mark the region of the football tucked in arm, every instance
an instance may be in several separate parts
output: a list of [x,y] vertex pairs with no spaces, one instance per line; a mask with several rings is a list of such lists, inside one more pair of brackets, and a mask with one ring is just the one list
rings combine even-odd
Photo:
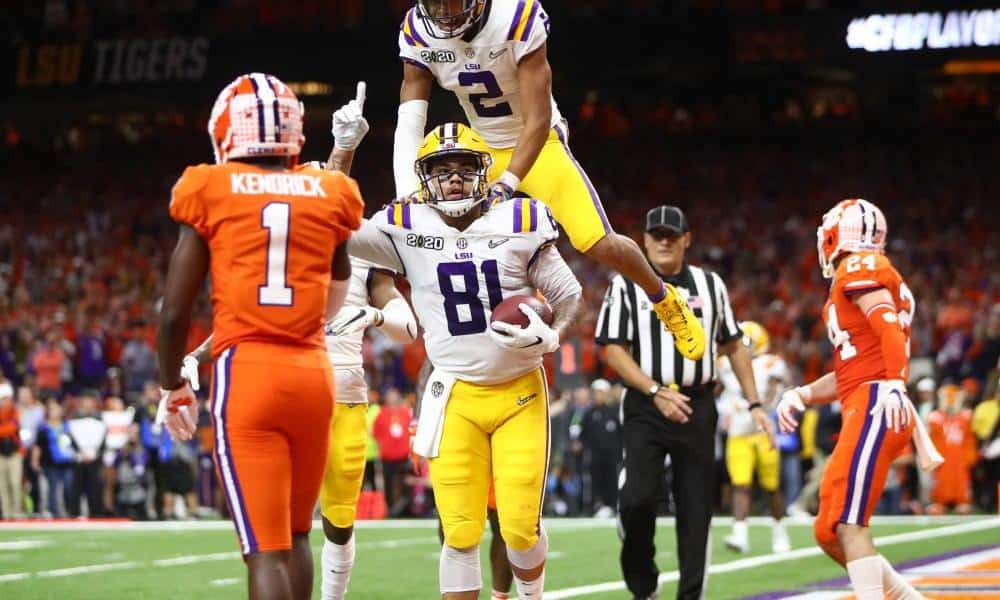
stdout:
[[533,296],[527,295],[517,295],[505,299],[492,311],[491,322],[499,321],[524,328],[529,325],[528,317],[518,308],[521,303],[525,304],[539,314],[544,322],[550,326],[553,322],[553,313],[550,306],[545,302]]

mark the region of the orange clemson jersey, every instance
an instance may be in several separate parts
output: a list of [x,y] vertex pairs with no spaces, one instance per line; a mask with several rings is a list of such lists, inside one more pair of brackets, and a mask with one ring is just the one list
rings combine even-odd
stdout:
[[173,188],[169,212],[175,221],[191,226],[210,247],[214,326],[213,356],[238,342],[259,341],[323,349],[322,330],[334,251],[360,224],[364,205],[356,182],[347,176],[306,165],[293,169],[274,170],[232,160],[224,164],[188,166]]
[[906,379],[903,373],[887,373],[881,350],[881,343],[869,324],[866,316],[853,301],[852,297],[883,288],[891,292],[907,342],[907,354],[909,350],[910,328],[915,309],[914,297],[899,274],[885,255],[873,253],[854,253],[845,257],[838,266],[832,282],[829,297],[823,311],[823,316],[831,343],[835,349],[834,356],[838,398],[845,399],[854,388],[863,382],[890,379]]
[[972,412],[966,409],[954,414],[949,414],[940,410],[933,411],[928,417],[928,431],[932,440],[944,458],[944,463],[934,471],[934,487],[931,494],[932,501],[941,504],[961,504],[971,502],[971,469],[978,457],[976,440],[971,428]]

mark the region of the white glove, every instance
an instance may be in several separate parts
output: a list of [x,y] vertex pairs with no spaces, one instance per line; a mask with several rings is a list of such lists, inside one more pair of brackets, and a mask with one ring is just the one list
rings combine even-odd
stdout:
[[559,333],[545,323],[539,315],[527,304],[521,303],[518,308],[529,318],[529,325],[525,328],[515,325],[499,321],[492,323],[489,333],[490,337],[501,347],[521,354],[540,356],[555,351],[559,346]]
[[182,441],[187,441],[191,439],[196,430],[198,418],[198,404],[190,385],[186,380],[181,387],[175,390],[168,390],[160,389],[161,397],[156,416],[155,423],[165,425],[172,438]]
[[358,147],[370,128],[368,123],[363,114],[366,90],[366,82],[358,82],[356,98],[352,100],[333,113],[332,120],[332,134],[334,138],[334,144],[337,149],[353,151]]
[[328,322],[325,327],[325,335],[342,336],[363,331],[372,325],[379,326],[385,321],[381,311],[371,306],[351,306],[342,308],[335,318]]
[[797,414],[804,412],[806,408],[798,387],[793,389],[787,390],[782,394],[776,410],[780,428],[783,433],[790,433],[795,431],[799,424],[797,418]]
[[877,382],[878,389],[876,403],[870,414],[877,417],[884,413],[887,428],[897,432],[905,429],[909,423],[909,403],[905,383],[901,380],[887,380]]
[[183,358],[182,365],[180,372],[180,377],[188,381],[192,390],[197,392],[200,388],[199,364],[197,359],[192,355],[188,355]]

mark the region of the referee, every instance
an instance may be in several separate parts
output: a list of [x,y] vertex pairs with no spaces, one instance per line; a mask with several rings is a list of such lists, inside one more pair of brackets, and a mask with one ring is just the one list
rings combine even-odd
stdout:
[[664,280],[677,286],[704,327],[709,343],[702,360],[689,361],[674,349],[672,336],[660,324],[644,292],[633,282],[617,274],[605,295],[597,327],[596,343],[606,346],[606,359],[628,386],[623,402],[624,466],[620,478],[619,519],[622,539],[621,564],[627,587],[636,599],[657,597],[659,571],[655,563],[654,533],[658,496],[665,478],[664,459],[669,454],[673,468],[672,490],[676,508],[677,553],[680,572],[677,599],[695,599],[703,596],[706,558],[714,491],[714,438],[718,416],[712,390],[717,377],[716,360],[720,353],[728,356],[746,398],[750,401],[754,422],[773,437],[773,424],[759,403],[749,354],[731,307],[725,284],[716,273],[684,263],[685,252],[692,240],[685,214],[675,206],[662,206],[647,212],[644,242],[647,259]]

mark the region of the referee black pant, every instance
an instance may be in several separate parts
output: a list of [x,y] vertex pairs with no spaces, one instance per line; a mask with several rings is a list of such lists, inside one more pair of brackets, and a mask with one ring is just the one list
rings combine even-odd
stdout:
[[621,566],[628,589],[637,598],[649,597],[656,589],[659,572],[654,560],[656,551],[654,543],[656,511],[665,476],[665,455],[670,455],[673,472],[672,489],[676,511],[677,552],[680,574],[677,599],[693,600],[701,597],[704,586],[707,548],[714,497],[714,439],[718,414],[710,385],[680,390],[691,398],[692,415],[686,425],[669,421],[659,412],[649,397],[630,389],[625,396],[624,413],[624,469],[619,500],[620,533],[622,537]]

